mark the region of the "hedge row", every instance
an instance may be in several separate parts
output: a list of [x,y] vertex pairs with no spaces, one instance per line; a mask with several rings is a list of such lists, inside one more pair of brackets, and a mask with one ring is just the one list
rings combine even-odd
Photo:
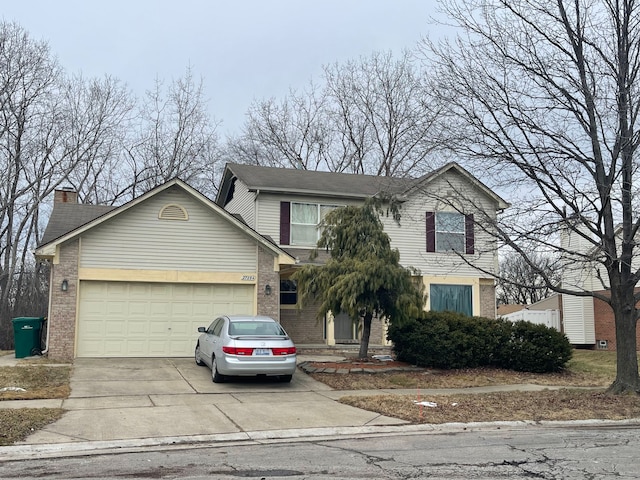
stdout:
[[394,343],[394,351],[398,360],[420,366],[447,369],[471,368],[483,366],[489,366],[514,370],[539,373],[559,371],[565,367],[572,354],[572,348],[566,336],[552,328],[527,322],[518,322],[514,323],[501,319],[491,319],[480,317],[469,317],[465,315],[451,312],[425,312],[421,317],[400,325],[391,325],[387,337]]

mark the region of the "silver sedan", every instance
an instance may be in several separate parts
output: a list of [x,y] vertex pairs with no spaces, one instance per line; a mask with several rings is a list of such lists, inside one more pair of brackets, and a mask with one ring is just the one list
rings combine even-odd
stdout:
[[227,376],[253,376],[257,375],[274,376],[285,382],[290,382],[296,369],[296,347],[279,323],[270,317],[262,316],[235,316],[222,316],[214,320],[207,328],[198,327],[200,334],[195,349],[195,362],[199,365],[206,365],[211,368],[213,382],[224,382]]

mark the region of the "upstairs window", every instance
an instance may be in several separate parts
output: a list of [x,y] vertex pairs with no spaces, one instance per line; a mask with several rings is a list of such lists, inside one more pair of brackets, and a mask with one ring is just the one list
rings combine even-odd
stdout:
[[427,252],[454,252],[470,254],[474,254],[474,224],[473,215],[466,215],[456,212],[427,212],[426,217],[426,236]]
[[438,212],[435,219],[436,241],[436,252],[446,252],[448,251],[465,252],[465,219],[463,215],[455,212]]
[[281,216],[280,245],[316,246],[320,233],[319,225],[327,214],[339,206],[305,203],[281,202]]

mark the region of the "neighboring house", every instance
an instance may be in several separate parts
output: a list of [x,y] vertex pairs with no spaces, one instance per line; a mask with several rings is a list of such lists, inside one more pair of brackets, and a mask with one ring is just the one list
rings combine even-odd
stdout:
[[69,360],[78,357],[192,356],[199,326],[208,326],[217,315],[228,313],[261,314],[279,317],[279,268],[295,264],[295,259],[233,215],[180,180],[173,180],[120,207],[110,207],[78,204],[76,192],[56,190],[53,211],[41,243],[36,250],[36,258],[50,262],[51,268],[47,339],[48,354],[51,358]]
[[[271,239],[296,260],[295,264],[282,266],[280,273],[279,295],[280,301],[280,321],[297,343],[333,345],[337,343],[356,343],[359,337],[356,323],[339,312],[318,321],[314,304],[299,309],[295,284],[290,277],[300,265],[312,262],[309,255],[316,245],[320,233],[318,226],[325,214],[336,207],[362,204],[366,198],[382,194],[393,195],[402,202],[400,226],[389,217],[382,217],[385,230],[390,237],[392,246],[400,251],[400,264],[418,269],[427,294],[427,309],[459,311],[471,315],[496,317],[495,284],[492,274],[498,267],[496,241],[481,228],[476,228],[475,222],[484,218],[495,219],[498,212],[508,207],[507,203],[459,165],[451,163],[418,179],[407,179],[232,164],[227,164],[216,201],[224,209],[239,216],[253,229]],[[386,340],[381,322],[374,322],[371,338],[371,345],[385,344]],[[322,263],[328,257],[325,251],[313,262]]]
[[[531,311],[540,312],[548,310],[559,310],[561,330],[567,337],[572,344],[578,347],[605,350],[616,351],[615,321],[613,311],[607,303],[592,296],[578,296],[555,293],[549,297],[527,307]],[[565,288],[580,291],[592,292],[605,296],[611,295],[603,284],[606,274],[596,274],[600,267],[597,263],[591,264],[586,263],[582,258],[575,261],[568,259],[564,262],[564,267],[562,271],[561,282]],[[585,237],[589,235],[579,235],[575,233],[564,232],[561,236],[562,247],[566,253],[575,252],[576,256],[581,256],[587,253],[592,253],[596,251],[592,243]],[[638,345],[640,345],[640,329],[636,333]]]

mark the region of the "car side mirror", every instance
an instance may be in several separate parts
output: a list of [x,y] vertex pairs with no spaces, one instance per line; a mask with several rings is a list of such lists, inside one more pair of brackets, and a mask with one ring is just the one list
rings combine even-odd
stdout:
[[206,327],[198,327],[197,331],[201,333],[207,332],[206,331]]

